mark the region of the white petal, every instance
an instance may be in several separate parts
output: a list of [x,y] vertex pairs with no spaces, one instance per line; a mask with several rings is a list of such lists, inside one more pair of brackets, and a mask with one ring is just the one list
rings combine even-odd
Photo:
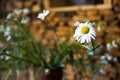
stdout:
[[74,22],[76,23],[73,25],[78,27],[80,24],[80,22],[76,21],[78,22]]
[[89,35],[88,37],[88,42],[87,43],[91,42],[91,39]]
[[82,36],[81,39],[81,43],[84,43],[85,41],[85,36]]
[[[89,42],[89,38],[86,38],[86,42],[88,43]],[[88,37],[87,35],[86,37]]]
[[39,19],[43,19],[43,17],[44,17],[42,13],[38,14],[37,18]]
[[50,12],[48,10],[43,10],[43,13],[46,17]]
[[96,38],[92,35],[89,36],[93,39],[94,39]]

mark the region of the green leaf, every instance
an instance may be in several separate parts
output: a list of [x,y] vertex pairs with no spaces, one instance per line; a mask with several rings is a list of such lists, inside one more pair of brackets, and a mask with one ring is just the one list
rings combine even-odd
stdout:
[[56,56],[54,61],[54,65],[58,65],[61,59],[61,54],[63,53],[58,53],[60,52],[56,53]]
[[70,58],[70,62],[72,65],[74,61],[72,49],[71,48],[67,48],[67,52]]
[[85,51],[85,53],[89,53],[93,51],[94,51],[102,45],[100,44],[97,45],[93,48],[89,50]]

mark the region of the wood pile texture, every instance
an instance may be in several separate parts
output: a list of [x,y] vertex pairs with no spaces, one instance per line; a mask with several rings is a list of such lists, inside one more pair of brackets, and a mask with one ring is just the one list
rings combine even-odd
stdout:
[[[85,20],[85,19],[89,19],[90,21],[95,22],[101,23],[105,26],[104,27],[100,32],[98,31],[97,30],[97,35],[96,42],[99,43],[105,43],[103,44],[111,43],[113,39],[114,40],[116,40],[119,38],[120,40],[120,0],[113,0],[112,5],[112,9],[102,10],[89,10],[70,12],[54,12],[50,14],[47,18],[51,23],[52,27],[57,31],[57,35],[59,36],[61,40],[64,40],[67,35],[68,34],[72,34],[71,38],[73,37],[73,33],[74,33],[73,29],[74,27],[74,23],[77,21],[81,21],[81,22]],[[36,39],[36,40],[41,42],[44,45],[46,45],[48,41],[54,44],[55,40],[55,37],[50,37],[55,35],[53,33],[48,27],[48,25],[44,24],[46,23],[42,21],[37,19],[37,14],[41,12],[44,8],[42,2],[42,0],[7,0],[6,10],[13,11],[17,9],[28,8],[30,11],[31,12],[27,15],[24,16],[30,17],[30,21],[27,25],[29,28],[32,34]],[[120,68],[119,70],[119,71],[116,71],[116,66],[118,69],[118,65],[120,67],[120,48],[118,49],[113,49],[113,50],[110,54],[113,56],[117,57],[118,61],[119,59],[119,64],[114,66],[108,66],[104,67],[106,71],[106,73],[104,74],[100,74],[100,76],[96,77],[96,79],[95,80],[113,80],[112,78],[114,77],[113,74],[116,74],[118,78],[114,80],[120,80],[120,73]],[[19,80],[32,80],[27,77],[34,76],[32,72],[29,72],[29,76],[24,73],[25,72],[21,72],[19,76],[16,77],[21,78],[23,79],[16,79]],[[69,75],[68,79],[64,79],[67,80],[73,80],[73,76],[74,76],[70,66],[69,65],[65,72],[70,74]],[[5,80],[4,78],[5,74],[4,73],[2,77],[0,80]],[[94,79],[87,79],[85,78],[81,80],[92,80]],[[95,28],[97,29],[96,25]],[[73,41],[73,39],[70,40]],[[70,73],[68,72],[72,72]],[[103,52],[104,54],[104,51]]]

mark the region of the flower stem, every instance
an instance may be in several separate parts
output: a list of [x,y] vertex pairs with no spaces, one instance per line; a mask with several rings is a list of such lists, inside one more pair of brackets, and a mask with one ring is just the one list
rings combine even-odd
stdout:
[[94,43],[92,39],[91,44],[92,42],[93,53],[94,51]]
[[10,69],[7,75],[5,80],[8,80],[8,78],[10,74],[12,71],[12,69]]
[[55,38],[57,42],[57,46],[59,49],[59,45],[58,47],[60,41],[57,34],[56,35],[56,31],[48,20],[45,18],[46,23],[48,23],[49,28],[51,28],[55,36]]

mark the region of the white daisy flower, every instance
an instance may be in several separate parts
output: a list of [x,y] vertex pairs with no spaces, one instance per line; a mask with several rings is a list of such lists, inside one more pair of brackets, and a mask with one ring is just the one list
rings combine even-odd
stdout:
[[51,12],[48,10],[43,10],[43,12],[38,14],[37,18],[42,20],[46,19],[44,18]]
[[[87,43],[91,42],[91,39],[95,39],[96,35],[95,29],[93,28],[93,25],[91,23],[88,22],[85,22],[85,23],[79,23],[79,25],[77,24],[77,27],[75,31],[74,37],[76,40],[79,41],[80,43],[84,43],[87,42]],[[78,23],[78,22],[77,22]]]

